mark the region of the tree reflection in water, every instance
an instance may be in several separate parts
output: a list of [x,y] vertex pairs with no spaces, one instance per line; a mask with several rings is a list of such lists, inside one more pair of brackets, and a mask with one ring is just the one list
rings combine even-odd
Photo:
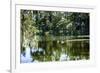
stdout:
[[21,54],[21,61],[22,63],[26,62],[24,63],[29,62],[40,62],[55,61],[64,61],[79,60],[85,60],[83,59],[88,60],[89,58],[89,39],[84,39],[86,40],[61,40],[63,41],[56,40],[52,40],[54,41],[50,40],[46,41],[48,40],[43,41],[45,40],[38,41],[38,48],[33,48],[35,47],[30,48],[26,48],[26,51],[23,51]]

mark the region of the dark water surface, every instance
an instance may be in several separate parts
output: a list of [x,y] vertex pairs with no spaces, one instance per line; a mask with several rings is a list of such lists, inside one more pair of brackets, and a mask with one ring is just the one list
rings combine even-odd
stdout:
[[89,39],[84,39],[80,38],[82,39],[71,39],[67,40],[69,39],[65,40],[54,40],[50,39],[52,40],[46,40],[48,39],[38,41],[38,48],[28,48],[25,53],[26,53],[26,58],[23,56],[21,56],[22,63],[25,62],[25,63],[28,62],[26,63],[33,62],[41,62],[56,61],[66,61],[81,60],[88,60],[90,56],[89,53],[90,48],[89,45]]
[[89,59],[89,40],[80,40],[76,41],[78,40],[73,41],[75,40],[70,41],[72,40],[68,40],[66,41],[40,41],[38,42],[39,46],[39,48],[43,49],[43,53],[42,50],[40,53],[38,52],[34,54],[33,53],[33,58],[39,61],[59,61],[74,60]]

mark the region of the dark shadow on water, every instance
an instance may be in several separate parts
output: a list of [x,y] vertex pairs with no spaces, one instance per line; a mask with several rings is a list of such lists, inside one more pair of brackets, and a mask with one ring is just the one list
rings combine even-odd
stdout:
[[88,49],[90,48],[89,45],[89,39],[74,39],[70,40],[44,40],[38,41],[38,48],[29,49],[32,50],[29,55],[30,55],[30,58],[32,62],[41,62],[56,61],[64,61],[79,60],[88,60],[90,56],[89,53],[90,50]]

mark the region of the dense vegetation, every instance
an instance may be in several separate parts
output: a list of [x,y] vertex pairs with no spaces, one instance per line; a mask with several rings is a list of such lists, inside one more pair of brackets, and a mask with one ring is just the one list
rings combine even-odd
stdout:
[[[48,57],[48,54],[53,51],[55,51],[52,49],[55,47],[57,48],[56,49],[58,48],[57,47],[59,48],[63,48],[58,46],[60,45],[60,43],[59,44],[59,45],[56,46],[56,43],[59,41],[54,41],[54,37],[57,40],[61,38],[58,38],[61,37],[64,39],[65,42],[64,36],[68,38],[66,39],[89,39],[89,13],[68,12],[52,11],[45,11],[29,10],[21,10],[21,39],[21,49],[23,52],[23,47],[24,47],[30,44],[31,42],[33,45],[33,46],[37,48],[38,47],[43,47],[41,48],[45,49],[47,56],[45,57]],[[88,40],[86,43],[88,42],[88,44],[86,47],[85,45],[86,51],[86,53],[87,51],[89,56],[89,44]],[[72,44],[70,42],[70,48],[73,48],[71,49],[69,50],[73,50],[75,47],[75,43],[77,43],[76,41],[74,44]],[[79,49],[79,51],[80,51],[84,52],[80,49],[82,44],[78,43],[76,49],[80,48]],[[81,55],[81,53],[77,53],[77,50],[75,50],[76,52],[73,53],[74,57],[75,55],[76,54]],[[55,45],[53,48],[51,48],[50,49],[50,45],[54,45],[55,43]],[[41,56],[38,56],[38,60],[41,57],[43,59]],[[66,49],[66,43],[64,48]],[[61,39],[60,42],[64,41]],[[60,49],[59,49],[60,52],[62,50]],[[40,37],[44,37],[44,39],[42,38]],[[53,37],[53,38],[51,37],[52,35]],[[35,46],[34,43],[34,41],[35,42]],[[59,54],[60,56],[60,53],[58,52]],[[39,40],[42,39],[41,41]],[[48,40],[49,38],[49,42]],[[84,46],[84,42],[83,45]],[[84,47],[83,48],[84,51]],[[57,52],[58,50],[56,50]],[[49,52],[47,51],[51,51]],[[72,38],[69,38],[70,37]],[[74,48],[73,46],[74,45]],[[37,59],[37,56],[36,57]]]
[[89,35],[89,13],[84,13],[68,12],[63,12],[51,11],[53,12],[49,11],[39,11],[25,10],[21,10],[21,23],[22,25],[21,30],[25,32],[27,32],[27,34],[33,33],[31,34],[43,35],[43,37],[46,33],[47,32],[52,35],[58,36],[65,35],[71,35],[75,36],[80,35]]

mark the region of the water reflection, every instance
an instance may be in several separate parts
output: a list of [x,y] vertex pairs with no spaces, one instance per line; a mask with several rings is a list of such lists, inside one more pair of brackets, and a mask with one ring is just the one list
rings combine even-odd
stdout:
[[31,51],[30,53],[30,48],[26,48],[21,54],[21,62],[24,63],[28,63],[32,62],[33,59],[32,58],[31,53],[30,55]]
[[54,61],[62,61],[77,60],[85,60],[83,59],[88,60],[89,58],[89,39],[85,39],[87,40],[65,40],[61,41],[57,40],[51,41],[38,41],[38,48],[31,47],[24,49],[26,50],[22,52],[21,55],[21,63],[38,62]]

